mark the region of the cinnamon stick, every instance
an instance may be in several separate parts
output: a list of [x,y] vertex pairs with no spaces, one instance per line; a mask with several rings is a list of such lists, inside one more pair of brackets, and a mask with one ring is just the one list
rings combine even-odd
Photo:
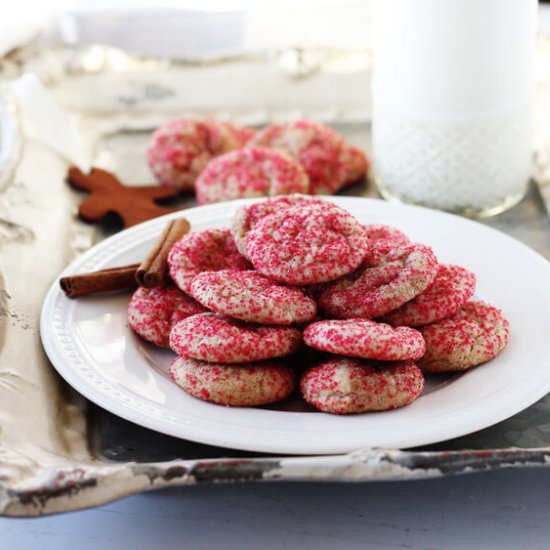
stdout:
[[60,279],[60,285],[67,297],[72,298],[102,292],[121,290],[134,290],[138,285],[148,288],[163,285],[168,272],[167,258],[172,245],[190,230],[190,224],[186,219],[181,218],[169,222],[153,248],[142,263],[106,269],[88,273],[64,277]]
[[190,223],[184,218],[180,218],[169,222],[153,248],[145,259],[138,267],[135,276],[137,283],[141,286],[147,288],[152,288],[161,285],[165,279],[168,272],[167,258],[170,250],[174,244],[190,230]]
[[110,268],[89,273],[69,276],[60,279],[60,285],[67,297],[71,298],[103,292],[127,289],[132,290],[137,286],[135,276],[138,264],[133,265]]

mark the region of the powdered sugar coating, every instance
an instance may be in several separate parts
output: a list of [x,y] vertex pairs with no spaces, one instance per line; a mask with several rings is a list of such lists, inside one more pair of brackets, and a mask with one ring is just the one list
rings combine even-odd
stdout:
[[190,232],[173,245],[168,256],[168,263],[170,276],[179,288],[191,296],[191,284],[194,277],[198,274],[205,271],[215,271],[224,269],[241,270],[251,269],[251,264],[239,254],[229,229],[208,229],[200,232]]
[[509,324],[500,310],[482,301],[472,301],[466,303],[454,317],[419,328],[426,342],[427,350],[423,358],[418,363],[424,372],[442,372],[463,371],[494,358],[505,348],[509,340],[510,334]]
[[188,393],[196,398],[226,406],[259,406],[283,400],[291,394],[295,386],[295,376],[291,368],[282,364],[274,362],[250,363],[229,366],[224,364],[203,362],[188,358],[178,357],[169,365],[169,373],[173,380]]
[[232,220],[231,229],[237,248],[242,255],[247,257],[246,250],[246,239],[249,233],[254,227],[259,220],[271,214],[294,206],[314,204],[326,204],[323,200],[318,198],[297,194],[271,198],[245,206],[240,207],[236,212]]
[[336,354],[355,357],[388,361],[411,360],[419,359],[425,353],[426,347],[422,335],[416,330],[405,327],[394,328],[387,324],[379,323],[366,319],[351,319],[347,320],[326,320],[313,323],[306,328],[303,334],[304,342],[308,345],[316,349]]
[[309,369],[303,375],[300,382],[301,393],[306,401],[321,411],[336,414],[346,414],[388,410],[408,405],[418,398],[424,388],[424,378],[420,369],[411,361],[388,363],[382,365],[364,360],[343,358],[334,358]]
[[367,167],[366,157],[358,149],[347,146],[341,135],[331,128],[318,122],[307,120],[298,120],[277,124],[270,125],[258,131],[255,137],[251,140],[251,144],[283,150],[295,157],[303,167],[310,179],[310,194],[333,194],[346,185],[361,178],[365,175]]
[[170,331],[175,324],[189,316],[204,312],[205,308],[193,299],[174,286],[167,286],[148,289],[140,287],[133,294],[128,305],[128,323],[133,330],[144,339],[160,347],[168,348]]
[[299,349],[302,341],[301,332],[296,328],[267,326],[248,323],[226,317],[216,313],[203,313],[188,318],[175,325],[170,334],[170,348],[179,355],[209,362],[232,363],[238,363],[261,360],[290,355]]
[[299,163],[287,154],[281,151],[260,147],[249,146],[223,155],[211,161],[198,177],[195,186],[197,201],[199,205],[229,200],[296,193],[308,193],[309,187],[309,178]]
[[476,279],[475,275],[461,266],[440,264],[436,277],[430,287],[406,304],[384,316],[383,320],[393,325],[409,326],[414,327],[436,322],[454,315],[475,293]]
[[254,131],[250,129],[242,129],[230,123],[209,119],[202,120],[190,119],[177,119],[165,123],[155,130],[150,139],[147,150],[149,166],[156,177],[162,185],[172,186],[185,190],[193,190],[196,178],[202,171],[210,160],[215,157],[241,147],[254,135]]
[[311,321],[317,313],[317,307],[315,301],[308,297],[299,289],[281,285],[276,283],[254,271],[239,271],[223,270],[215,272],[204,272],[195,277],[191,285],[191,293],[200,303],[213,311],[241,320],[263,324],[280,325],[289,325],[295,323],[303,323]]
[[354,217],[344,210],[330,203],[325,204],[293,207],[267,216],[258,221],[246,239],[246,247],[247,253],[257,271],[266,276],[287,284],[300,285],[312,284],[334,280],[356,269],[367,255],[368,243],[364,229]]
[[438,267],[437,260],[431,248],[418,243],[398,244],[383,241],[372,244],[367,259],[354,273],[323,287],[318,303],[328,316],[339,318],[374,318],[379,317],[401,306],[425,290],[435,278]]
[[373,243],[377,241],[387,241],[395,243],[407,243],[411,241],[403,232],[396,228],[385,224],[363,224],[370,242]]

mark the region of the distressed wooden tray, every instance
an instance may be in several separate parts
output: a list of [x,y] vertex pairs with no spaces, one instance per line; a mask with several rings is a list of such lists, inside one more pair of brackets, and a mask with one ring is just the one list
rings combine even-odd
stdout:
[[[508,467],[546,466],[550,459],[550,397],[546,397],[523,412],[486,430],[428,447],[413,449],[360,449],[348,455],[300,457],[267,456],[202,445],[153,432],[123,420],[84,400],[58,377],[42,351],[38,330],[38,318],[42,299],[53,280],[72,257],[118,229],[117,220],[109,220],[98,229],[79,222],[74,215],[81,196],[65,184],[66,164],[33,136],[32,128],[20,127],[20,140],[12,141],[13,153],[0,168],[0,399],[0,514],[27,516],[66,511],[100,504],[129,494],[165,486],[220,481],[362,481],[424,478]],[[149,70],[129,59],[127,69],[114,75],[107,66],[85,71],[83,60],[50,51],[57,72],[31,57],[22,63],[41,68],[50,77],[49,84],[59,101],[71,112],[95,159],[95,164],[115,171],[126,182],[150,183],[152,179],[145,162],[144,149],[150,129],[162,119],[193,110],[188,98],[178,98],[177,83],[197,74],[224,82],[226,66],[199,69],[194,65],[176,65],[177,76],[164,75],[160,86],[158,65]],[[240,89],[223,104],[212,94],[195,112],[231,115],[240,121],[260,123],[292,115],[308,115],[332,122],[355,144],[369,151],[368,99],[362,94],[333,98],[315,95],[315,85],[305,89],[295,75],[283,75],[253,58],[236,68],[244,74],[250,71],[257,79],[259,71],[290,89],[300,88],[285,104],[276,103],[277,93],[265,98],[262,109],[249,109]],[[524,201],[513,210],[484,223],[508,233],[550,259],[550,225],[537,188],[532,185]],[[334,78],[367,86],[369,77],[367,64],[357,72]],[[346,190],[347,195],[376,197],[375,189],[365,181]],[[332,82],[320,66],[318,85]],[[91,87],[97,91],[95,102],[80,92]],[[192,198],[181,199],[177,206],[192,206]],[[22,140],[23,150],[19,160],[16,150]]]

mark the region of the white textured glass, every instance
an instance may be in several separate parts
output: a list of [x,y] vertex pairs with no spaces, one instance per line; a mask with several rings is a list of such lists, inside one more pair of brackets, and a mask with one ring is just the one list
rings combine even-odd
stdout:
[[389,198],[458,212],[481,215],[496,213],[518,202],[524,194],[531,170],[531,106],[537,3],[532,0],[374,0],[373,142],[373,155],[376,179],[383,195]]

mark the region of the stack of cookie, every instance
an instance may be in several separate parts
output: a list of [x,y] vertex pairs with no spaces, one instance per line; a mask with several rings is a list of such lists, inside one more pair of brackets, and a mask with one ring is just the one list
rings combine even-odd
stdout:
[[382,225],[362,225],[346,211],[316,197],[291,195],[260,202],[238,209],[230,229],[214,229],[186,234],[171,250],[168,260],[173,285],[162,289],[136,291],[129,308],[130,325],[145,339],[172,349],[179,355],[169,368],[173,380],[192,396],[216,403],[237,406],[260,406],[287,398],[295,388],[298,363],[312,362],[301,369],[299,388],[304,399],[320,411],[342,414],[391,409],[410,404],[422,393],[425,373],[462,371],[493,358],[508,344],[509,325],[499,310],[483,302],[469,301],[475,290],[475,276],[463,267],[439,264],[431,248],[411,241],[399,230]]
[[178,188],[184,191],[195,191],[198,205],[236,199],[290,194],[294,193],[311,194],[332,194],[365,177],[368,166],[367,158],[362,151],[346,143],[341,135],[333,129],[318,122],[307,120],[300,120],[267,126],[257,132],[253,129],[213,119],[180,119],[165,123],[152,134],[147,151],[150,168],[161,184]]

